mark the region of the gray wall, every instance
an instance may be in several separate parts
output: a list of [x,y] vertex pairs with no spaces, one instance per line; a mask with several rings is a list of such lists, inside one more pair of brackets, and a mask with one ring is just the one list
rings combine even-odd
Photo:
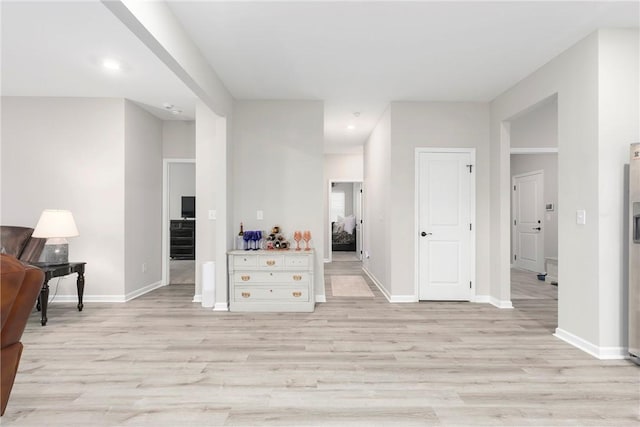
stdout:
[[[626,310],[623,249],[624,241],[624,167],[628,160],[629,143],[639,138],[639,39],[637,30],[601,30],[592,34],[561,54],[493,101],[491,105],[491,188],[491,254],[493,261],[491,278],[492,294],[510,300],[509,267],[510,228],[509,119],[557,94],[558,104],[558,205],[558,255],[559,259],[558,322],[557,336],[599,357],[622,357],[626,338]],[[576,209],[587,212],[587,221],[585,225],[576,224]]]
[[[8,97],[2,97],[2,192],[2,224],[34,227],[42,210],[46,208],[68,209],[73,213],[80,235],[69,240],[70,260],[87,261],[85,297],[89,300],[123,300],[125,292],[125,199],[124,99]],[[76,299],[75,275],[61,280],[55,300]]]
[[159,284],[161,277],[162,165],[162,121],[129,101],[125,101],[125,184],[124,188],[125,206],[125,294],[132,295]]
[[168,170],[169,202],[169,207],[170,219],[182,219],[181,210],[181,196],[195,196],[195,163],[168,163]]
[[182,121],[173,120],[169,121],[163,121],[162,126],[162,148],[163,158],[195,159],[195,121]]
[[489,106],[483,103],[393,102],[365,146],[365,209],[363,213],[365,228],[365,239],[364,250],[370,252],[372,258],[364,261],[365,268],[369,270],[390,294],[392,300],[409,301],[416,298],[415,199],[415,149],[419,147],[466,148],[476,148],[476,287],[478,295],[489,295],[488,263],[488,218],[489,172],[488,155],[489,133]]
[[[279,225],[286,236],[291,240],[294,230],[310,230],[313,238],[313,246],[316,250],[315,281],[315,294],[324,296],[324,279],[322,257],[324,249],[323,226],[323,213],[325,205],[323,199],[323,122],[324,112],[322,102],[310,101],[238,101],[234,106],[233,147],[233,224],[237,227],[243,221],[246,230],[268,230],[275,225]],[[264,220],[256,220],[256,210],[264,210]]]

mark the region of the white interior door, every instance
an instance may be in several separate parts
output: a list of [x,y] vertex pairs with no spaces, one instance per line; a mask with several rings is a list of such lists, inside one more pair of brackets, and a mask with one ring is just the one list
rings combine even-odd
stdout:
[[473,152],[418,152],[417,166],[418,228],[418,296],[420,300],[470,300],[472,296],[472,280],[475,262],[475,249],[473,239],[472,221],[475,203],[473,159]]
[[544,231],[543,227],[544,209],[544,178],[543,171],[536,171],[527,174],[515,175],[513,179],[513,195],[512,199],[513,221],[513,261],[515,267],[539,273],[544,271]]

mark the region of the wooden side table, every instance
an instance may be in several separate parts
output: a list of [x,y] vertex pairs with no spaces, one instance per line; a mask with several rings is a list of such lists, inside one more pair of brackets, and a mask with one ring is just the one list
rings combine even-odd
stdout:
[[33,263],[33,265],[41,269],[44,273],[45,277],[37,304],[37,309],[41,311],[41,325],[45,326],[47,322],[47,311],[49,292],[49,287],[48,283],[51,278],[60,277],[75,273],[77,273],[77,284],[78,302],[77,307],[80,312],[83,308],[83,304],[82,300],[83,296],[85,279],[84,278],[84,273],[86,262],[74,262],[76,263],[71,263],[56,265],[50,265],[39,263]]

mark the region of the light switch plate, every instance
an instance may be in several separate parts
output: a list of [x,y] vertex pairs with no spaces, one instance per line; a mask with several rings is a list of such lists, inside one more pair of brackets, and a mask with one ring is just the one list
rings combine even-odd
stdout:
[[263,220],[264,215],[262,210],[257,210],[257,220]]
[[586,223],[586,211],[584,210],[577,210],[576,213],[576,223],[580,225],[585,225]]
[[209,210],[208,213],[208,218],[211,220],[216,220],[216,210]]

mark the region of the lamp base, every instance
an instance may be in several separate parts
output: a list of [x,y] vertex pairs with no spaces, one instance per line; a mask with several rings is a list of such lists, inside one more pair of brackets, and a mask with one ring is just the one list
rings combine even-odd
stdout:
[[53,265],[68,264],[68,243],[48,244],[48,242],[44,246],[43,250],[41,254],[38,263],[40,264]]

